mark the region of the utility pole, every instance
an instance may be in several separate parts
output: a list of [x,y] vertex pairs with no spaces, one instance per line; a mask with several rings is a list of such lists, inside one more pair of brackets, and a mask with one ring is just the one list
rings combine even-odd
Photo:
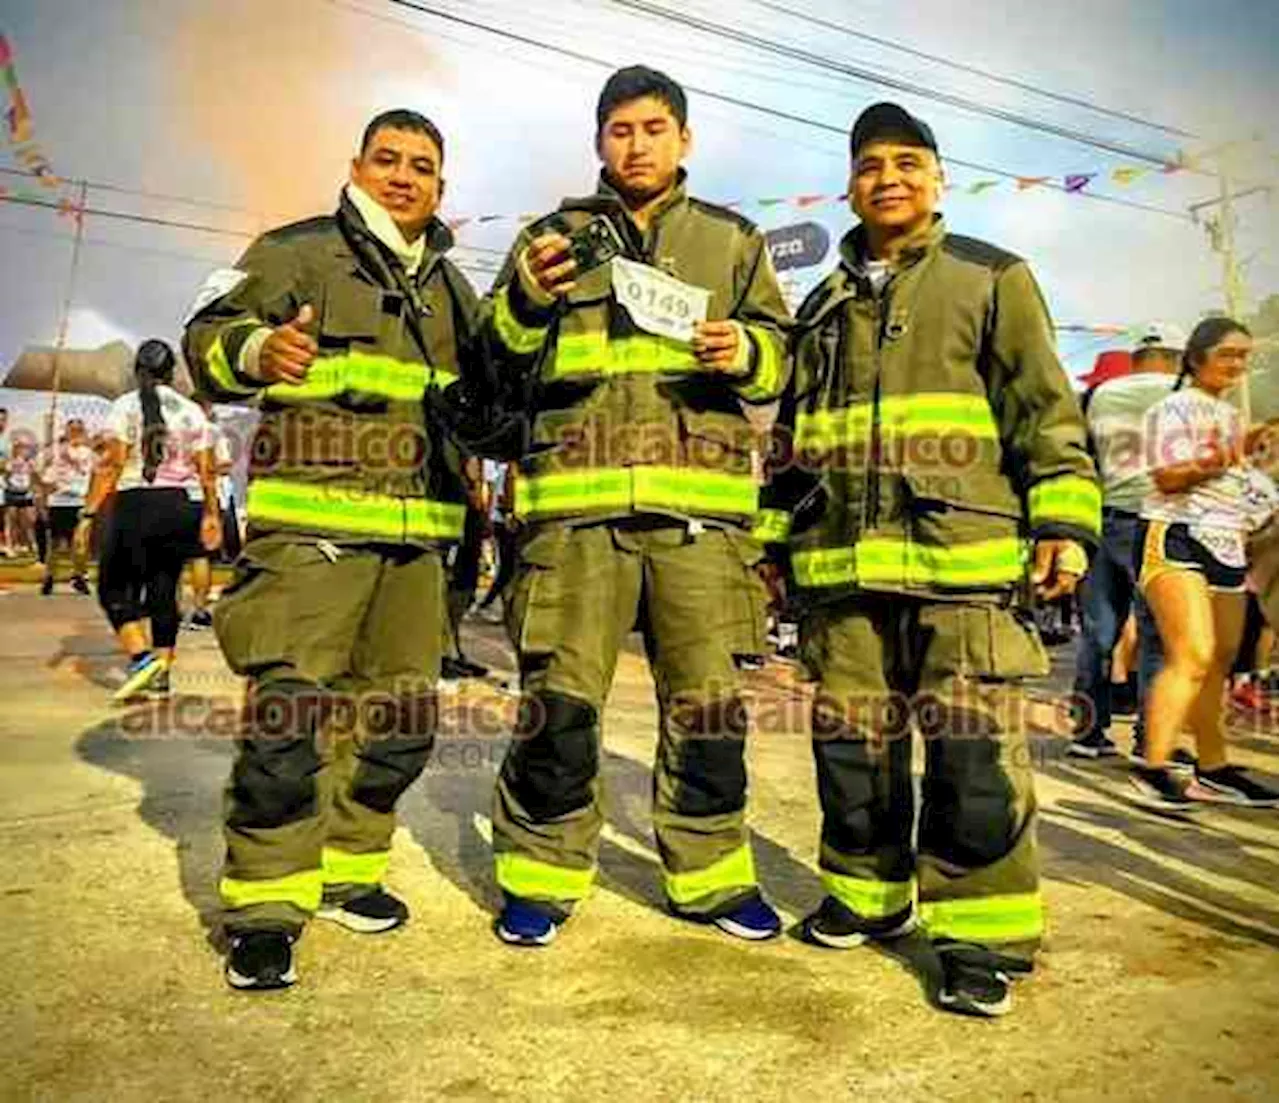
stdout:
[[[1199,212],[1208,208],[1217,208],[1216,213],[1205,219],[1204,224],[1213,250],[1222,257],[1222,289],[1225,312],[1231,318],[1241,320],[1246,307],[1246,290],[1236,250],[1234,201],[1260,191],[1272,191],[1268,185],[1250,187],[1238,192],[1232,192],[1232,154],[1234,143],[1229,143],[1210,151],[1217,164],[1219,187],[1219,197],[1191,205],[1189,209],[1194,221],[1200,222]],[[1250,423],[1251,405],[1251,378],[1248,374],[1238,390],[1238,401],[1245,426]]]

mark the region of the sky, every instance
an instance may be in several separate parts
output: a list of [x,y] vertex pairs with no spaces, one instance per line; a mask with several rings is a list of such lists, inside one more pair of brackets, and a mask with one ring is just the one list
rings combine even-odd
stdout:
[[[1238,190],[1263,182],[1273,188],[1238,200],[1236,235],[1249,307],[1276,290],[1277,7],[1266,0],[1041,0],[842,0],[0,0],[0,21],[32,119],[34,141],[60,178],[90,184],[83,243],[73,263],[74,221],[47,209],[0,201],[0,371],[28,345],[55,343],[65,319],[69,348],[178,335],[187,308],[208,271],[232,264],[254,235],[273,225],[332,210],[363,124],[378,110],[407,105],[435,118],[446,138],[444,218],[462,219],[455,258],[484,290],[524,214],[544,211],[595,186],[594,103],[611,68],[639,62],[663,69],[690,88],[690,189],[710,201],[731,202],[766,229],[815,219],[838,241],[853,219],[838,200],[804,207],[758,200],[841,194],[847,182],[847,128],[860,109],[879,99],[894,99],[933,125],[951,185],[942,205],[951,230],[991,241],[1028,259],[1059,325],[1133,325],[1164,318],[1189,329],[1204,312],[1223,307],[1221,260],[1187,208],[1219,194],[1221,164]],[[1059,346],[1069,370],[1082,373],[1115,337],[1062,331]],[[1039,186],[1019,191],[1011,178],[1095,173],[1081,195]],[[1124,187],[1110,178],[1115,169],[1176,160],[1180,151],[1201,167],[1169,174],[1155,169]],[[790,275],[791,291],[802,292],[835,263],[833,250],[821,266]],[[29,180],[0,172],[0,187],[39,192]],[[716,26],[709,31],[671,21],[673,11]],[[14,147],[0,145],[0,170],[17,166]],[[1000,182],[976,195],[968,189],[985,179]],[[725,35],[748,35],[771,49]]]

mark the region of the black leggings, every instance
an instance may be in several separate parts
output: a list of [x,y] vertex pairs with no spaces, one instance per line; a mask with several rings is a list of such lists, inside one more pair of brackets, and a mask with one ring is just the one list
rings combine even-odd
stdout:
[[180,619],[176,595],[185,560],[203,554],[199,544],[200,505],[191,501],[184,490],[175,488],[133,488],[117,493],[107,523],[99,560],[98,599],[113,628],[118,631],[123,625],[149,617],[154,647],[171,649],[176,642]]

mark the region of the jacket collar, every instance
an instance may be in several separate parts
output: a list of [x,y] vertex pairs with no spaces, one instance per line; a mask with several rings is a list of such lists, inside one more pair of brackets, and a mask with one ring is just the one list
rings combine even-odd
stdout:
[[[349,250],[364,268],[371,268],[379,283],[394,287],[393,282],[382,276],[381,267],[391,261],[404,267],[403,261],[369,227],[344,187],[340,195],[338,208],[335,217]],[[437,262],[454,244],[453,234],[438,217],[434,217],[425,229],[422,237],[423,247],[422,259],[413,278],[419,281],[432,270]]]
[[[946,234],[945,222],[940,214],[935,214],[929,223],[911,236],[903,245],[899,253],[896,268],[900,269],[913,265],[930,252],[939,247]],[[865,278],[868,258],[866,227],[861,222],[844,236],[839,247],[841,265],[852,275],[858,278]]]

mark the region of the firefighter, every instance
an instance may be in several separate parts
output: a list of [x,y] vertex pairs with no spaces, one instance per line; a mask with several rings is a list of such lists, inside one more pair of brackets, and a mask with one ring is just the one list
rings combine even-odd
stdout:
[[252,446],[247,503],[248,536],[234,581],[215,608],[215,631],[230,667],[249,679],[245,729],[229,783],[225,829],[227,856],[220,887],[229,938],[226,978],[235,989],[279,988],[295,982],[292,945],[312,914],[365,934],[389,931],[408,920],[406,905],[384,888],[398,798],[424,768],[432,745],[444,616],[443,550],[460,537],[467,500],[459,473],[464,465],[434,401],[466,365],[477,300],[462,274],[444,256],[452,237],[436,216],[442,193],[443,138],[433,122],[410,110],[394,110],[375,117],[365,131],[336,213],[275,229],[254,242],[234,269],[212,275],[187,328],[185,349],[202,391],[219,402],[256,399],[262,415]]
[[[1018,718],[1017,680],[1047,673],[1046,655],[1024,611],[1029,586],[1049,601],[1073,589],[1100,528],[1100,497],[1078,406],[1055,353],[1050,319],[1026,262],[989,244],[948,233],[937,208],[943,180],[931,128],[894,104],[875,104],[858,117],[851,134],[850,206],[861,221],[841,242],[839,266],[806,299],[797,318],[794,375],[780,408],[780,469],[767,490],[760,531],[788,546],[792,581],[805,608],[801,649],[819,679],[812,720],[818,791],[823,815],[819,865],[827,896],[801,927],[808,940],[840,949],[906,932],[919,920],[940,956],[943,979],[936,1001],[946,1009],[992,1017],[1009,1010],[1009,977],[1028,970],[1044,924],[1036,855],[1035,799],[1027,746]],[[925,738],[925,770],[916,847],[911,766],[912,726]]]
[[[530,380],[532,443],[516,474],[515,510],[522,527],[520,558],[508,608],[508,626],[520,660],[524,698],[523,723],[499,773],[493,822],[496,875],[505,902],[494,931],[511,945],[545,945],[593,883],[601,824],[600,719],[622,641],[638,622],[657,684],[660,729],[654,774],[654,822],[667,900],[676,914],[751,940],[776,936],[780,920],[760,895],[744,820],[746,719],[734,658],[763,651],[763,590],[755,569],[764,551],[749,531],[759,501],[745,404],[773,402],[786,382],[785,331],[790,323],[762,233],[738,214],[688,196],[682,161],[691,147],[684,90],[663,73],[635,65],[612,74],[598,99],[596,149],[604,168],[594,195],[571,199],[520,233],[487,304],[485,325],[505,374]],[[622,254],[606,264],[591,244],[607,237]]]

